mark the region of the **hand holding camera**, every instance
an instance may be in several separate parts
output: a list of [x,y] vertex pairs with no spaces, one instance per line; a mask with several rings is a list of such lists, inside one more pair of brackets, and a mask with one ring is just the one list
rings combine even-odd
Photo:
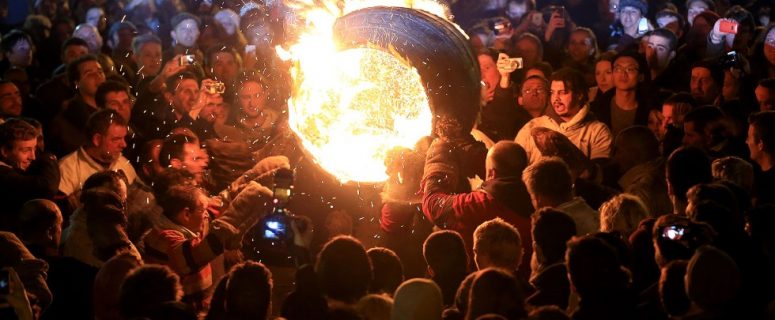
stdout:
[[728,18],[721,18],[715,22],[712,30],[709,35],[711,42],[715,44],[720,44],[722,40],[726,39],[727,43],[731,44],[734,40],[734,38],[738,31],[739,24],[736,20]]
[[507,76],[516,70],[522,68],[523,64],[522,58],[511,58],[507,55],[503,53],[499,53],[498,60],[496,63],[497,68],[499,72],[502,76]]

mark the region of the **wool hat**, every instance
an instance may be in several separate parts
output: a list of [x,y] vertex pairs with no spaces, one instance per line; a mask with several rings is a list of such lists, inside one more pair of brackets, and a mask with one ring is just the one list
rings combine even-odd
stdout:
[[641,0],[621,0],[619,4],[619,10],[621,11],[623,8],[628,7],[632,7],[637,9],[641,11],[641,15],[645,16],[648,12],[648,5],[645,1]]

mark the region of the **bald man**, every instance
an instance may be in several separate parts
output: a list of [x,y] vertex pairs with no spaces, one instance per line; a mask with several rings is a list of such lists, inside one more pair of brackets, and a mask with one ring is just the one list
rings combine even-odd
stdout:
[[49,200],[41,199],[35,199],[26,202],[22,207],[20,211],[18,228],[17,233],[20,238],[29,249],[36,257],[43,258],[56,255],[60,242],[62,230],[63,217],[59,209],[55,203]]
[[659,216],[673,212],[672,204],[669,197],[665,175],[665,161],[660,155],[658,138],[647,126],[633,126],[621,131],[615,139],[615,146],[613,154],[613,162],[618,166],[619,176],[617,182],[619,188],[624,192],[638,196],[645,204],[651,216]]
[[[472,252],[473,231],[483,222],[499,217],[516,227],[523,238],[524,259],[518,274],[528,277],[530,270],[528,262],[532,252],[530,234],[530,216],[534,211],[526,188],[521,178],[522,172],[527,165],[527,156],[525,150],[513,141],[500,141],[489,150],[486,159],[486,179],[480,188],[468,193],[450,194],[446,186],[449,169],[456,170],[453,163],[439,163],[445,160],[435,154],[444,154],[443,150],[451,147],[447,141],[437,140],[431,148],[426,164],[423,182],[423,214],[439,228],[456,230],[462,235],[471,256]],[[443,170],[438,168],[448,168]]]

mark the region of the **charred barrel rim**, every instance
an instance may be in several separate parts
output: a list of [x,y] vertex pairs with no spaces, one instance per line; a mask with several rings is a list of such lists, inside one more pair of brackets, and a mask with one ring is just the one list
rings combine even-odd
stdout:
[[471,49],[465,36],[451,23],[432,14],[419,10],[396,7],[371,7],[354,11],[338,19],[334,26],[334,35],[341,50],[365,47],[376,48],[399,55],[409,61],[421,77],[434,116],[449,116],[458,121],[468,132],[472,128],[479,110],[480,92],[480,74],[476,56]]

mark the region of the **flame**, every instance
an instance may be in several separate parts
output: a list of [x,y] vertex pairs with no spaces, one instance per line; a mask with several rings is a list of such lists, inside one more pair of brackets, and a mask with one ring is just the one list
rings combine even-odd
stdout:
[[293,93],[288,102],[289,114],[289,125],[318,164],[341,181],[380,182],[387,179],[385,160],[388,151],[396,146],[412,148],[419,138],[430,134],[432,117],[427,96],[418,72],[403,59],[390,52],[370,47],[338,50],[334,40],[333,27],[337,18],[355,10],[376,6],[396,6],[422,9],[443,17],[449,17],[449,11],[443,5],[430,1],[376,0],[339,2],[331,0],[294,0],[286,5],[292,8],[304,23],[301,30],[296,30],[297,40],[286,48],[276,47],[278,58],[292,62]]

